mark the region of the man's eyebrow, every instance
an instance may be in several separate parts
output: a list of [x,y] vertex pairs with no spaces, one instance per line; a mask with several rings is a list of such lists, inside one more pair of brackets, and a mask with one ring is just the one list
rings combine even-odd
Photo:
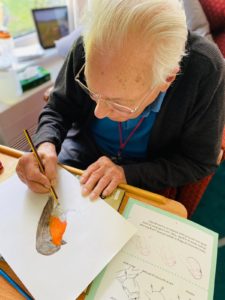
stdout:
[[[112,102],[132,102],[132,100],[130,99],[124,99],[118,98],[114,97],[116,98],[102,97],[106,100]],[[87,81],[85,73],[85,69],[84,67],[83,74],[83,78],[85,81],[87,85]],[[125,103],[117,103],[123,105],[123,104],[127,104]],[[93,93],[97,94],[99,93],[97,93],[93,91]]]
[[126,102],[130,102],[133,100],[129,99],[115,98],[108,98],[106,97],[107,100],[117,101]]

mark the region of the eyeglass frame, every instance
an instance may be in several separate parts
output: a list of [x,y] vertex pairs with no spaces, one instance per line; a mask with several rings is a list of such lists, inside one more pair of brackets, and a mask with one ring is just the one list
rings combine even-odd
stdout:
[[[133,109],[129,107],[113,102],[111,102],[105,99],[105,103],[110,107],[111,107],[115,110],[121,113],[132,114],[134,114],[140,107],[145,101],[150,94],[151,94],[154,89],[155,88],[151,88],[144,97],[138,105],[134,108]],[[84,83],[83,84],[79,78],[81,73],[85,67],[85,62],[74,78],[74,79],[79,85],[86,93],[86,94],[90,96],[91,99],[98,103],[99,99],[100,101],[104,100],[104,97],[103,97],[99,94],[92,92]]]

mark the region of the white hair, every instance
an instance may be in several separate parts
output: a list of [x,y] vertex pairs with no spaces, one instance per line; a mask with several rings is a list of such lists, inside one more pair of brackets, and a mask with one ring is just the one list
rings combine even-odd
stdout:
[[179,0],[91,0],[89,3],[89,8],[84,16],[83,22],[84,30],[83,35],[86,58],[94,47],[105,55],[110,51],[120,49],[129,37],[135,37],[140,46],[144,46],[143,52],[149,51],[151,55],[146,63],[151,63],[151,73],[152,85],[156,85],[166,81],[166,79],[179,65],[180,60],[185,54],[185,45],[187,38],[187,30],[185,14],[181,4]]

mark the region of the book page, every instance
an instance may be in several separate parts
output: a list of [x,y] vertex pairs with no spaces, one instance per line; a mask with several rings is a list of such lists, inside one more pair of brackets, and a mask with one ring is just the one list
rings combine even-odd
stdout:
[[138,228],[136,235],[131,239],[100,275],[96,278],[88,295],[85,300],[174,300],[200,300],[213,299],[213,294],[215,273],[217,246],[218,237],[217,234],[192,222],[163,211],[132,199],[130,198],[123,215],[133,224]]

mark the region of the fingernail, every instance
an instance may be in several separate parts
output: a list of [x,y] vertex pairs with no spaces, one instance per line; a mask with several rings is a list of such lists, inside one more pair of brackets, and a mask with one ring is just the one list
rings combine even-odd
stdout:
[[89,192],[87,188],[85,187],[83,187],[82,190],[82,195],[87,195]]
[[107,196],[103,193],[100,195],[101,199],[105,199]]
[[85,178],[86,177],[81,176],[80,178],[80,182],[83,183]]
[[91,193],[89,197],[91,200],[96,200],[97,199],[97,195],[95,193]]
[[50,185],[45,184],[44,186],[46,189],[50,189]]

